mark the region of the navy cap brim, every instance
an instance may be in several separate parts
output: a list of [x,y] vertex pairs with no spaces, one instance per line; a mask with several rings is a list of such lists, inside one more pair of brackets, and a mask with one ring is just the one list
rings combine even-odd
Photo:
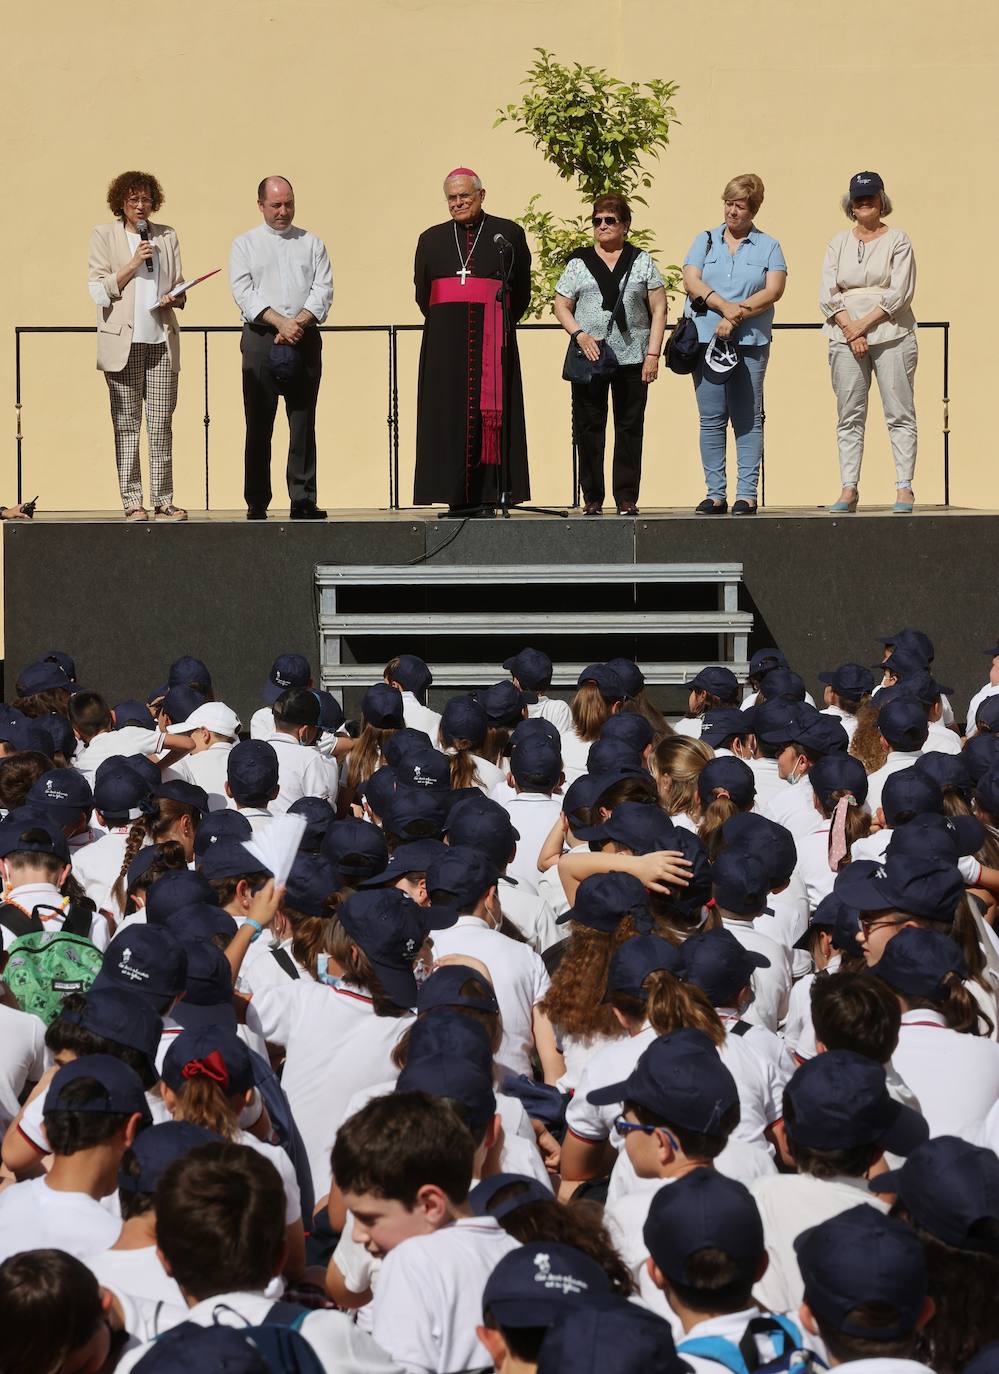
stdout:
[[457,922],[459,918],[459,911],[457,906],[438,905],[432,905],[421,909],[429,914],[430,918],[429,927],[430,931],[444,930],[452,928]]
[[268,680],[260,693],[260,698],[266,705],[273,706],[283,693],[284,689],[272,683]]
[[897,1155],[907,1156],[929,1138],[929,1127],[925,1118],[920,1112],[902,1104],[896,1104],[898,1108],[895,1121],[879,1140],[886,1150]]
[[902,1169],[896,1169],[882,1173],[868,1180],[868,1190],[876,1194],[899,1194],[902,1181]]
[[[380,964],[368,956],[371,965],[387,997],[399,1008],[414,1009],[417,1005],[418,987],[415,976],[412,971],[406,971]],[[457,911],[455,910],[453,919],[457,920]]]
[[830,932],[832,928],[831,924],[809,922],[809,923],[802,935],[792,943],[791,948],[808,952],[810,951],[810,938],[813,932],[818,929]]
[[593,1105],[601,1106],[624,1102],[629,1080],[625,1080],[620,1082],[595,1089],[587,1094],[586,1100]]

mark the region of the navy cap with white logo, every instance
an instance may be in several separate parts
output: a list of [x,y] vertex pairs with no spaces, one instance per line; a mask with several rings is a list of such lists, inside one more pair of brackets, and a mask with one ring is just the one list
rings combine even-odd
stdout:
[[268,678],[261,691],[260,697],[268,705],[273,705],[284,692],[290,688],[304,689],[309,687],[312,679],[312,672],[309,662],[304,656],[293,653],[279,655],[274,661],[268,674]]
[[627,1300],[616,1298],[599,1303],[573,1304],[548,1331],[539,1349],[537,1374],[563,1374],[570,1370],[575,1374],[688,1374],[689,1367],[676,1352],[670,1324],[658,1315]]
[[874,688],[874,676],[870,669],[865,666],[849,661],[832,670],[818,673],[818,680],[832,687],[836,694],[850,701],[860,700],[863,696],[870,695]]
[[[864,1202],[818,1225],[804,1230],[793,1242],[804,1287],[804,1299],[819,1321],[842,1333],[870,1342],[892,1342],[911,1336],[916,1329],[927,1295],[928,1281],[924,1247],[913,1229]],[[869,1321],[854,1319],[853,1314],[872,1305],[895,1315],[896,1320],[872,1327]]]
[[747,809],[752,805],[756,793],[755,776],[751,768],[740,758],[724,756],[707,761],[699,774],[697,781],[698,794],[702,803],[706,808],[713,801],[721,797],[727,797],[740,808]]
[[942,1135],[926,1141],[911,1153],[901,1167],[881,1174],[871,1179],[868,1186],[872,1192],[894,1194],[899,1198],[915,1225],[946,1244],[959,1249],[990,1253],[975,1233],[982,1221],[999,1222],[999,1160],[993,1150],[976,1146],[953,1135]]
[[384,869],[361,882],[358,886],[362,888],[370,888],[394,885],[402,878],[412,874],[426,873],[431,866],[445,851],[445,847],[440,840],[429,838],[398,845],[389,859]]
[[916,997],[937,1004],[944,1002],[948,995],[948,979],[952,976],[961,982],[967,977],[968,969],[959,947],[951,937],[938,931],[913,927],[902,927],[886,945],[878,963],[870,970],[891,988],[907,997]]
[[629,698],[634,699],[644,690],[645,682],[644,676],[637,664],[632,660],[620,657],[607,660],[606,667],[617,674]]
[[[103,1114],[128,1116],[139,1114],[147,1124],[152,1121],[142,1082],[135,1070],[121,1060],[109,1054],[85,1055],[60,1068],[51,1081],[46,1094],[43,1117],[51,1112],[64,1111],[75,1114]],[[79,1102],[69,1090],[81,1080],[93,1080],[102,1090],[84,1102]]]
[[956,865],[936,859],[918,856],[899,855],[888,858],[881,864],[871,860],[855,860],[837,874],[834,884],[835,893],[848,906],[865,913],[892,910],[920,918],[951,924],[964,892],[964,882]]
[[272,744],[263,740],[250,739],[236,743],[227,756],[227,781],[236,800],[241,801],[247,798],[269,798],[279,784],[279,769],[277,753]]
[[233,809],[226,808],[211,812],[203,818],[197,829],[194,844],[195,858],[200,862],[208,851],[216,844],[226,840],[242,841],[250,839],[253,833],[250,823],[242,813]]
[[411,751],[394,767],[395,780],[400,786],[428,789],[451,789],[450,757],[441,751],[433,749]]
[[374,684],[365,692],[361,702],[361,713],[365,723],[373,728],[384,729],[398,729],[404,725],[403,702],[401,692],[383,681]]
[[882,178],[878,173],[870,171],[862,171],[853,175],[850,181],[848,194],[851,201],[884,193],[884,183]]
[[648,919],[649,895],[640,880],[633,875],[617,871],[589,875],[577,887],[574,906],[556,919],[558,924],[570,922],[606,933],[613,933],[628,915],[640,922]]
[[195,902],[217,903],[217,897],[209,882],[202,874],[185,869],[166,872],[152,884],[148,891],[144,910],[148,925],[163,925],[174,912]]
[[[606,1273],[592,1258],[573,1247],[557,1242],[530,1242],[505,1255],[494,1268],[483,1290],[482,1306],[484,1315],[491,1314],[500,1327],[550,1327],[564,1312],[583,1312],[598,1298],[611,1296],[611,1288]],[[483,1188],[495,1187],[497,1179],[489,1178],[472,1191],[470,1202]],[[501,1215],[489,1209],[486,1201],[483,1215]],[[500,1175],[502,1187],[511,1176]]]
[[338,916],[346,932],[362,949],[389,999],[402,1009],[416,1007],[417,987],[413,966],[425,941],[432,918],[400,890],[392,888],[357,891],[338,909]]
[[120,932],[111,942],[103,955],[101,968],[91,988],[91,993],[107,987],[126,988],[145,998],[158,1008],[180,994],[186,986],[187,958],[185,949],[166,928],[140,924],[135,924]]
[[176,1120],[157,1124],[138,1134],[130,1147],[133,1164],[132,1169],[119,1168],[118,1187],[122,1191],[153,1194],[160,1178],[174,1160],[181,1158],[197,1147],[217,1141],[221,1138],[205,1128],[188,1121]]
[[545,691],[551,684],[553,669],[552,660],[540,650],[526,648],[502,662],[502,667],[517,679],[522,689],[530,692]]
[[[732,740],[754,732],[755,711],[752,709],[742,710],[736,707],[718,707],[705,712],[702,718],[700,739],[715,750],[728,746]],[[612,720],[621,719],[613,716]]]
[[623,994],[641,1001],[647,1000],[647,992],[643,986],[650,973],[660,970],[675,972],[679,959],[680,947],[658,935],[648,933],[626,939],[614,952],[608,969],[603,1003],[611,1002],[615,994]]
[[714,1007],[732,1007],[739,993],[750,984],[753,975],[759,968],[770,967],[770,961],[765,955],[744,947],[730,930],[721,927],[699,931],[687,939],[679,948],[674,973],[677,978],[702,989]]
[[662,1118],[662,1123],[709,1134],[720,1134],[722,1118],[739,1100],[735,1080],[707,1035],[698,1030],[684,1029],[660,1037],[647,1046],[628,1079],[591,1091],[586,1100],[597,1106],[631,1101]]
[[589,683],[595,685],[603,698],[607,701],[612,702],[625,700],[628,694],[622,681],[616,672],[605,663],[593,663],[584,668],[577,679],[577,687],[581,688]]
[[609,717],[602,725],[599,738],[620,740],[628,744],[634,752],[641,754],[652,742],[655,736],[654,728],[647,718],[636,711],[626,710]]
[[738,345],[733,338],[720,338],[717,334],[712,336],[705,350],[702,362],[702,376],[704,380],[718,384],[725,384],[741,363],[741,353]]
[[710,665],[701,669],[693,678],[688,680],[685,685],[696,690],[703,690],[725,703],[738,704],[740,692],[739,682],[730,669],[720,665]]
[[701,1250],[721,1252],[738,1267],[748,1286],[754,1281],[765,1253],[763,1225],[755,1199],[744,1184],[712,1168],[700,1167],[675,1180],[669,1188],[659,1188],[652,1199],[643,1229],[643,1239],[656,1266],[674,1283],[690,1285],[689,1261]]
[[919,1112],[894,1100],[888,1092],[884,1068],[873,1060],[849,1050],[837,1049],[817,1055],[799,1067],[785,1087],[785,1101],[790,1100],[794,1120],[787,1120],[787,1133],[792,1145],[797,1142],[814,1149],[847,1150],[866,1145],[879,1145],[895,1154],[904,1155],[928,1138],[929,1130],[926,1120]]
[[434,682],[431,670],[423,659],[413,654],[400,654],[391,663],[391,673],[387,667],[386,672],[401,688],[420,696]]

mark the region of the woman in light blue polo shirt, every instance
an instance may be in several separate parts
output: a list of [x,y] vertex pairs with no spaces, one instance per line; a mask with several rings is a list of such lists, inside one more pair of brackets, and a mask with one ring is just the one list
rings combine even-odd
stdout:
[[[683,265],[683,283],[688,297],[684,313],[694,320],[702,350],[692,376],[700,418],[700,450],[708,494],[696,509],[699,514],[718,515],[727,513],[726,442],[729,421],[735,434],[738,480],[732,515],[754,515],[757,510],[757,489],[762,450],[762,398],[764,377],[769,356],[774,306],[786,287],[787,268],[779,242],[756,227],[753,220],[764,199],[764,182],[753,173],[734,177],[723,190],[725,217],[723,223],[696,236]],[[714,338],[734,340],[742,360],[722,381],[705,374],[704,351]]]

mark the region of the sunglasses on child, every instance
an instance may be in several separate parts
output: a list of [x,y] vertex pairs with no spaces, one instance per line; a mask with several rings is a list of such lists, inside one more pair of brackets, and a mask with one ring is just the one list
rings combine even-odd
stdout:
[[629,1134],[637,1132],[647,1135],[653,1135],[660,1132],[666,1137],[672,1149],[679,1150],[679,1144],[672,1134],[666,1127],[659,1125],[650,1125],[629,1121],[625,1116],[619,1116],[615,1121],[614,1126],[616,1131],[623,1139]]
[[611,227],[618,225],[620,221],[618,217],[609,215],[605,216],[594,215],[591,221],[594,227],[606,226]]

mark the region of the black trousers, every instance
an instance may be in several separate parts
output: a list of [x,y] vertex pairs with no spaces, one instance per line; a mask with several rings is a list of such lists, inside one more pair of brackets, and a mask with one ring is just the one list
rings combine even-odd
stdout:
[[649,387],[641,380],[641,364],[622,366],[611,380],[595,380],[586,384],[572,383],[573,420],[579,463],[579,478],[584,502],[603,503],[605,495],[604,460],[609,397],[613,404],[615,437],[612,473],[613,496],[617,506],[638,501],[641,472],[645,409]]
[[[244,497],[248,507],[267,507],[271,500],[271,442],[278,401],[280,395],[268,365],[271,346],[275,339],[274,331],[264,326],[244,325],[241,341],[243,394],[246,431],[244,458]],[[322,373],[322,343],[318,328],[309,327],[296,347],[301,351],[304,365],[299,377],[284,394],[289,430],[289,445],[286,474],[289,497],[292,502],[315,501],[317,460],[315,421],[319,387]]]

